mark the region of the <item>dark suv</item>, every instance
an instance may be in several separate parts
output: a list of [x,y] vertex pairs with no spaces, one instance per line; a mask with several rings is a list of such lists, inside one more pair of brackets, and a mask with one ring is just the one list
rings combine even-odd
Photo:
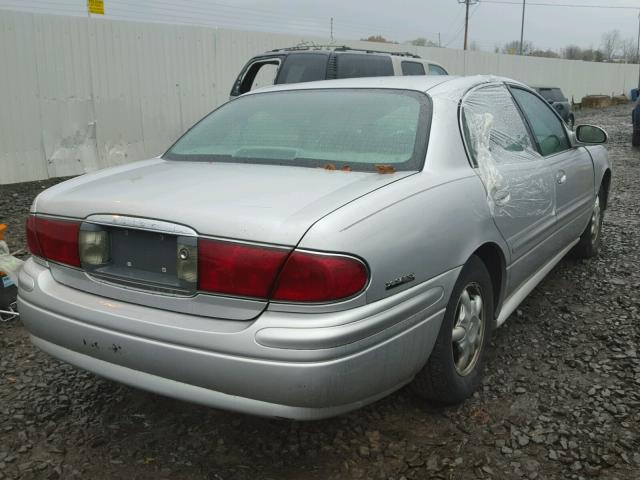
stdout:
[[575,124],[575,118],[571,108],[571,104],[565,96],[559,87],[533,87],[540,95],[546,99],[548,103],[552,105],[571,129],[573,129]]
[[285,84],[330,79],[383,76],[422,75],[448,75],[447,71],[440,65],[434,62],[425,60],[418,56],[408,52],[389,52],[351,48],[346,46],[298,46],[294,47],[274,50],[252,57],[243,68],[234,83],[230,96],[234,97],[263,86],[275,84]]

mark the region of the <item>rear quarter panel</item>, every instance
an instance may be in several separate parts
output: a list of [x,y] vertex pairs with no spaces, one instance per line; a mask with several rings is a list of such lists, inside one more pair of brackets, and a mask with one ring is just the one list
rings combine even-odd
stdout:
[[[367,262],[371,273],[371,280],[367,293],[367,303],[376,301],[421,283],[464,264],[477,248],[487,242],[494,242],[507,252],[502,239],[497,232],[487,205],[485,192],[480,180],[473,172],[467,177],[449,180],[439,184],[426,171],[397,182],[353,202],[316,223],[303,238],[300,244],[302,248],[351,253],[359,256]],[[392,289],[387,289],[385,284],[397,278],[411,274],[415,275],[415,280]]]
[[[464,264],[477,248],[486,243],[494,243],[502,250],[506,265],[510,263],[508,249],[494,222],[487,201],[486,191],[480,178],[469,164],[459,130],[457,117],[459,94],[455,92],[445,96],[433,96],[433,114],[426,158],[422,171],[381,188],[344,206],[316,222],[303,237],[299,246],[304,248],[351,253],[359,256],[367,262],[371,273],[371,281],[366,294],[366,302],[373,302],[410,288]],[[386,283],[408,274],[415,274],[415,280],[391,289],[386,288]]]

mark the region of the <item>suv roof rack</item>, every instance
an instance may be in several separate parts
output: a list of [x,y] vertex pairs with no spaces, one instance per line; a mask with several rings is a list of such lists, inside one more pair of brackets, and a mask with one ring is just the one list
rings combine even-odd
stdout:
[[323,50],[325,49],[342,52],[349,51],[370,53],[385,54],[405,57],[420,58],[420,56],[409,52],[398,52],[369,49],[363,49],[353,48],[345,45],[325,44],[309,44],[303,43],[292,47],[288,47],[271,50],[271,52],[305,51],[312,50]]

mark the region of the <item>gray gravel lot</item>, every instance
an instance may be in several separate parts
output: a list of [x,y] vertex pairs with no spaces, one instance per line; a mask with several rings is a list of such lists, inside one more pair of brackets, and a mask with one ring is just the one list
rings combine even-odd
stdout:
[[[563,260],[494,336],[483,388],[471,399],[455,408],[440,408],[423,403],[406,389],[357,412],[329,420],[305,423],[264,419],[219,411],[168,399],[107,381],[54,360],[32,347],[20,322],[0,323],[0,479],[38,479],[312,479],[353,478],[396,479],[433,478],[452,479],[635,479],[640,478],[640,299],[640,151],[631,148],[630,105],[599,111],[578,112],[578,122],[601,124],[611,135],[610,153],[615,163],[614,184],[610,206],[605,218],[601,256],[589,261]],[[23,224],[32,199],[42,188],[56,182],[50,181],[0,187],[0,222],[9,223],[12,249],[24,248]]]

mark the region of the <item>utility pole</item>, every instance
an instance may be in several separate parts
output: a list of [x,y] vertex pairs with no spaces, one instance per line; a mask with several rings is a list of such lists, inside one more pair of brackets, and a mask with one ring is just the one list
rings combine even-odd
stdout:
[[464,49],[466,52],[468,45],[468,37],[469,15],[469,11],[470,5],[472,5],[477,4],[479,0],[458,0],[459,5],[460,4],[464,3],[465,5],[466,12],[465,17],[465,24],[464,45]]
[[331,43],[335,42],[334,41],[333,26],[334,21],[333,17],[331,17],[330,22],[330,35]]
[[464,48],[465,52],[467,50],[468,42],[468,31],[469,11],[469,0],[465,1],[466,6],[465,25],[464,44]]
[[522,12],[521,29],[520,43],[519,54],[521,57],[523,54],[523,48],[524,32],[524,28],[525,12],[526,0],[523,0]]

